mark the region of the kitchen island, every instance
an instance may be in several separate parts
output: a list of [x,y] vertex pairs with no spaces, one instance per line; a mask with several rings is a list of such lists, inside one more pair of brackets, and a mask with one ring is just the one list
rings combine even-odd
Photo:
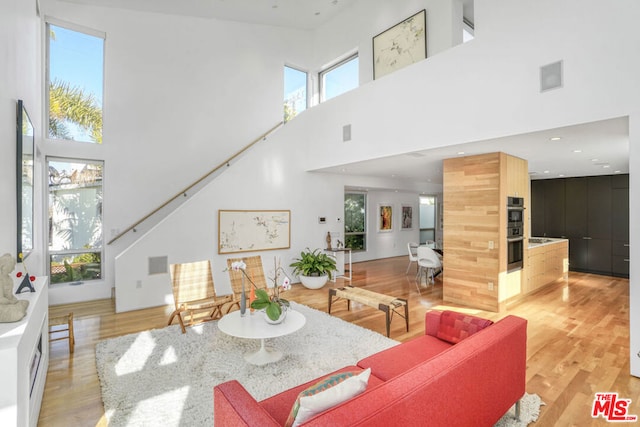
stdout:
[[523,290],[523,294],[527,294],[535,291],[558,280],[567,280],[569,267],[568,244],[568,239],[537,237],[532,237],[528,239],[528,253],[525,267],[527,272],[527,279]]

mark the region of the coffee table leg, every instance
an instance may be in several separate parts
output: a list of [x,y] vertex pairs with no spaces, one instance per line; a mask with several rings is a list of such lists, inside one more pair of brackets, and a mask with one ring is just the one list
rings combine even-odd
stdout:
[[261,346],[259,350],[255,352],[245,354],[244,358],[248,363],[260,366],[270,363],[275,362],[281,359],[283,355],[281,351],[267,349],[265,346],[264,339],[261,339]]

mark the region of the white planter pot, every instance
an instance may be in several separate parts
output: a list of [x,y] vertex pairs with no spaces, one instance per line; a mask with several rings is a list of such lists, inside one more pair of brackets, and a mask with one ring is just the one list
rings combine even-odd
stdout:
[[300,275],[299,277],[301,282],[306,288],[311,289],[319,289],[323,287],[326,283],[328,279],[328,275],[324,274],[326,275],[320,276],[306,276]]

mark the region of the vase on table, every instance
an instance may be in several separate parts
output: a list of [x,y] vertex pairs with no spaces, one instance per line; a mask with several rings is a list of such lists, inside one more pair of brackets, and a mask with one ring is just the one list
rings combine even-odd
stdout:
[[266,309],[264,312],[264,318],[267,323],[270,324],[274,325],[282,323],[285,319],[287,314],[287,309],[289,308],[285,305],[280,305],[281,310],[281,314],[278,318],[274,320],[270,318],[267,314]]
[[241,316],[244,316],[246,312],[246,296],[245,287],[244,276],[242,276],[242,281],[241,279],[242,287],[240,298],[240,312]]

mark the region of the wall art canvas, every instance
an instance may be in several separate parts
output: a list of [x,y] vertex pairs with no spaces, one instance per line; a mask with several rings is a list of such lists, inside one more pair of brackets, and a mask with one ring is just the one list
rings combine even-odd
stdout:
[[218,210],[218,253],[222,254],[290,248],[290,210]]
[[374,37],[373,42],[374,80],[426,58],[427,57],[426,22],[426,11],[423,10],[399,23]]
[[402,208],[401,217],[401,229],[404,230],[408,230],[413,229],[413,207],[410,205],[402,205],[401,210]]
[[385,232],[392,231],[393,227],[392,225],[393,213],[393,209],[391,205],[384,204],[380,204],[378,210],[379,219],[378,220],[378,231]]

